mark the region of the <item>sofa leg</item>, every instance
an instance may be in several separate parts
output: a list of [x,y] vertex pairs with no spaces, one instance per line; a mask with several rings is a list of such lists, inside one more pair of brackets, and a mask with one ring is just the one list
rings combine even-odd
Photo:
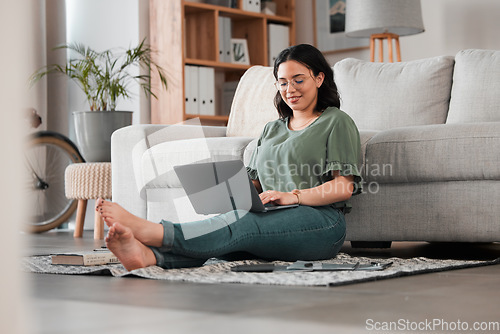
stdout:
[[351,241],[351,246],[354,248],[390,248],[392,243],[392,241]]

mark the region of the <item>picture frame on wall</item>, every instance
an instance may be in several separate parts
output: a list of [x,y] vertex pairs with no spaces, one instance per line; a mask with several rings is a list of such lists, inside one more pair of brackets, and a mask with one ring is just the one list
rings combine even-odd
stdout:
[[345,22],[346,0],[313,0],[314,41],[317,48],[324,53],[328,53],[341,51],[361,49],[370,47],[368,39],[360,38],[350,38],[345,35]]
[[232,38],[231,41],[231,63],[238,64],[250,65],[249,53],[248,48],[248,44],[246,39]]

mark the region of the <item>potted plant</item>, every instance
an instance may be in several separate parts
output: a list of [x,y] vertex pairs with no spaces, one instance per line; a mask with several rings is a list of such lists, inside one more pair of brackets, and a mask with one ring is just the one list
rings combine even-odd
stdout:
[[[132,111],[116,111],[118,98],[128,99],[132,98],[130,83],[134,82],[138,83],[146,95],[156,97],[151,88],[151,71],[156,71],[165,90],[167,86],[166,76],[163,69],[151,59],[153,50],[143,41],[136,47],[125,50],[117,50],[109,49],[102,52],[98,52],[80,43],[71,43],[54,48],[70,50],[75,57],[71,57],[64,65],[54,64],[45,66],[33,74],[30,81],[34,83],[49,74],[61,74],[66,76],[77,84],[84,93],[89,105],[89,111],[74,111],[75,131],[77,142],[86,161],[110,161],[110,156],[111,133],[121,127],[130,125],[132,121]],[[146,69],[148,74],[131,74],[132,69]]]

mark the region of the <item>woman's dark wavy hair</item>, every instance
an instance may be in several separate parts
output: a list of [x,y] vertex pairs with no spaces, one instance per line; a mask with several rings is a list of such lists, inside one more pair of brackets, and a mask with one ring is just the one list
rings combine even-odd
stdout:
[[[277,72],[280,65],[285,62],[291,60],[297,61],[311,70],[315,77],[322,71],[325,75],[323,83],[318,90],[318,99],[316,107],[316,111],[322,112],[328,107],[332,106],[340,108],[340,100],[336,84],[335,85],[332,69],[321,52],[316,48],[308,44],[299,44],[288,48],[282,51],[278,56],[274,64],[274,78],[278,80]],[[282,98],[279,90],[275,96],[274,103],[282,120],[294,114],[291,109]]]

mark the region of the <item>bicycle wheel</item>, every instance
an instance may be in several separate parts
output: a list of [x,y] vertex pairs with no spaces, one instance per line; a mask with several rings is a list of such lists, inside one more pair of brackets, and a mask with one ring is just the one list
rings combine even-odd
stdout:
[[47,131],[42,131],[35,134],[29,138],[25,151],[26,175],[26,183],[25,187],[28,215],[28,224],[26,229],[31,232],[38,233],[47,231],[60,225],[68,220],[76,209],[77,205],[76,200],[66,198],[65,193],[64,176],[66,167],[70,164],[84,162],[76,146],[66,137],[58,133]]

